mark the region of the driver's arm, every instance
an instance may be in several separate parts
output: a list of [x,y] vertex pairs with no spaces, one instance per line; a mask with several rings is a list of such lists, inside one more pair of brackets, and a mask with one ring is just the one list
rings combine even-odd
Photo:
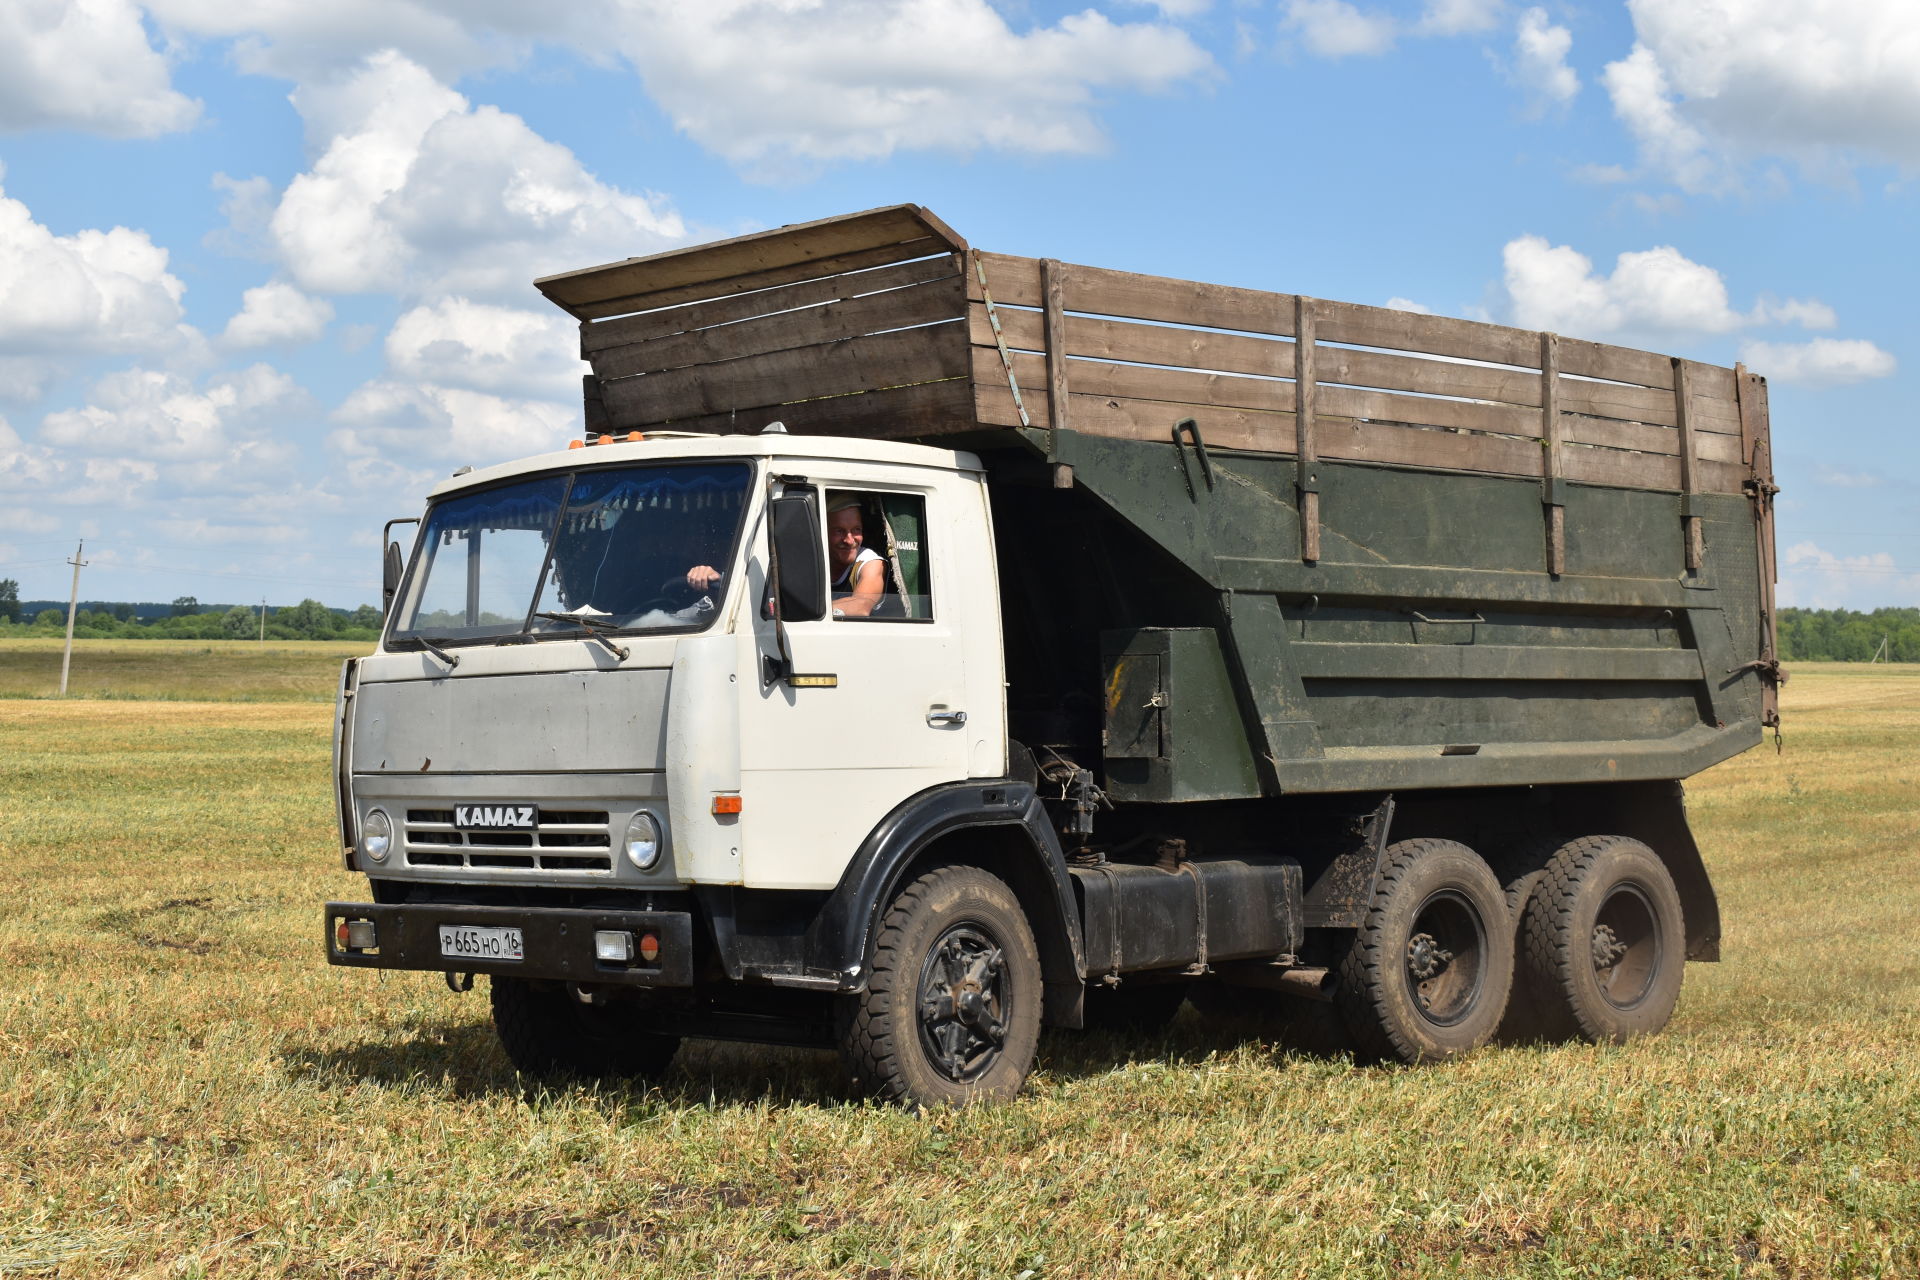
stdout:
[[702,564],[693,567],[687,572],[685,580],[688,587],[692,590],[704,593],[710,591],[724,574],[710,565]]
[[863,563],[856,568],[850,595],[835,598],[832,603],[833,611],[843,617],[868,617],[883,599],[885,582],[884,562],[876,558]]

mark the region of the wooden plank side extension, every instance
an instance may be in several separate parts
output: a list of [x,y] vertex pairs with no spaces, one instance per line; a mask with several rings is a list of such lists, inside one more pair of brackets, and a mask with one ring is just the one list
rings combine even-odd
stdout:
[[[1316,449],[1321,458],[1460,470],[1535,479],[1539,477],[1539,444],[1533,439],[1333,417],[1321,411],[1315,418]],[[1076,432],[1164,443],[1174,423],[1185,416],[1195,418],[1210,449],[1289,454],[1298,446],[1293,413],[1082,393],[1076,389],[1069,397]],[[1679,492],[1679,458],[1568,443],[1563,454],[1563,475],[1570,482]],[[980,380],[976,384],[975,411],[984,426],[1017,426],[1019,420],[1003,380],[997,387]],[[1740,492],[1746,471],[1734,464],[1704,460],[1698,465],[1702,489],[1712,492]],[[1034,426],[1046,424],[1035,414]]]
[[618,303],[630,311],[666,304],[646,300],[692,287],[707,290],[707,297],[741,290],[716,286],[738,280],[814,266],[850,255],[877,250],[894,253],[894,260],[921,255],[902,248],[927,240],[950,252],[968,247],[942,221],[917,205],[897,205],[864,211],[541,278],[534,285],[553,302],[583,319],[593,314],[617,314],[602,308]]
[[581,355],[584,360],[599,351],[828,302],[841,301],[960,274],[957,256],[945,255],[838,274],[788,285],[604,320],[581,323]]
[[773,287],[949,252],[947,244],[932,237],[902,245],[885,245],[713,282],[702,282],[642,295],[633,295],[567,308],[582,320],[614,317],[687,303],[756,292]]
[[970,372],[961,320],[946,323],[745,357],[717,365],[692,367],[602,382],[602,394],[611,415],[620,422],[638,414],[657,424],[701,416],[959,377]]
[[607,349],[596,354],[591,363],[603,381],[695,365],[713,364],[748,356],[949,320],[961,313],[966,294],[961,279],[956,275],[926,283],[693,331]]
[[918,439],[976,430],[972,381],[964,377],[947,380],[699,416],[663,423],[646,411],[644,400],[624,411],[625,416],[614,418],[612,429],[618,432],[655,428],[720,433],[756,433],[772,421],[779,421],[795,434],[816,433],[898,439]]

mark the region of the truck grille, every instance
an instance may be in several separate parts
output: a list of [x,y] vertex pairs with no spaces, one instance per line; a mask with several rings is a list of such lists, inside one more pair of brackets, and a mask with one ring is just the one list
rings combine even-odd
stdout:
[[406,859],[410,866],[586,872],[607,872],[613,868],[607,811],[541,809],[537,831],[460,831],[454,828],[452,809],[408,809],[405,831]]

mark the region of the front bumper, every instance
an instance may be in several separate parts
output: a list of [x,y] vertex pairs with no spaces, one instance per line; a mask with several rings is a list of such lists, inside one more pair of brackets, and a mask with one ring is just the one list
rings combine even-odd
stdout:
[[[419,904],[394,905],[330,902],[325,907],[325,943],[330,964],[369,968],[491,974],[517,978],[650,987],[689,987],[693,985],[693,919],[689,913]],[[524,939],[523,960],[492,960],[440,954],[439,926],[464,925],[519,928]],[[654,962],[609,963],[595,958],[594,934],[604,930],[656,935],[661,948]],[[373,922],[375,946],[353,950],[342,946],[336,931],[341,920]]]

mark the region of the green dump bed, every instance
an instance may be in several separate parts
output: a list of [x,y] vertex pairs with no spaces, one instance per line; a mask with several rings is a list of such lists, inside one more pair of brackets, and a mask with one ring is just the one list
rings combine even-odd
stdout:
[[[1049,654],[1070,652],[1101,700],[1108,788],[1124,800],[1187,800],[1275,793],[1682,778],[1753,745],[1777,721],[1771,468],[1765,380],[1743,371],[1511,327],[977,251],[921,207],[900,205],[546,278],[537,287],[581,321],[588,430],[753,432],[778,419],[790,430],[919,440],[978,449],[990,462],[1008,537],[1033,538],[1047,590],[1008,594],[1011,697],[1050,695]],[[1114,560],[1105,576],[1149,580],[1170,564],[1197,592],[1173,587],[1123,615],[1076,603],[1057,582],[1100,573],[1053,558],[1060,534],[1019,522],[1051,499],[1015,500],[1018,485],[1072,495],[1074,519],[1125,530],[1083,540]]]

